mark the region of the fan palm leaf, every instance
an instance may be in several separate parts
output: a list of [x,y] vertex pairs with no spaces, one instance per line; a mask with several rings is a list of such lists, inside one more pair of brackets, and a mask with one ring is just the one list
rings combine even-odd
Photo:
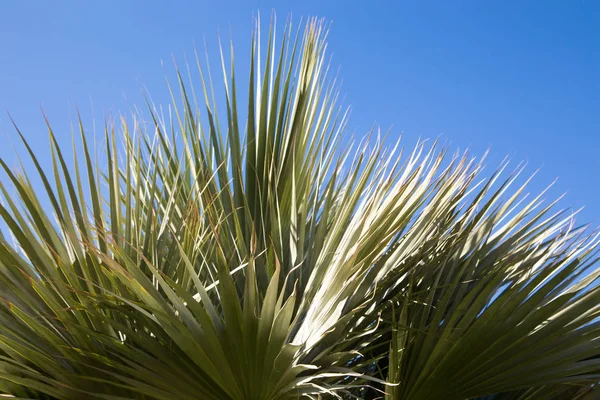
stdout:
[[[86,399],[174,399],[257,400],[314,398],[465,399],[494,395],[498,398],[555,398],[561,393],[584,395],[598,380],[598,271],[595,266],[596,236],[573,224],[573,217],[544,204],[541,195],[526,201],[526,184],[511,192],[517,173],[498,185],[504,165],[490,178],[483,178],[483,162],[465,153],[451,154],[447,147],[421,142],[406,156],[397,142],[391,146],[375,132],[353,146],[343,138],[348,112],[338,105],[337,82],[329,78],[326,54],[327,24],[311,18],[302,31],[287,25],[280,38],[271,25],[263,59],[259,24],[253,35],[247,98],[239,97],[232,48],[229,63],[221,51],[225,103],[222,110],[217,102],[210,71],[197,55],[200,86],[198,97],[179,69],[171,90],[173,107],[167,116],[148,99],[148,111],[105,124],[104,159],[93,158],[83,122],[79,122],[80,151],[74,146],[72,164],[48,123],[52,166],[45,166],[19,132],[36,171],[14,171],[3,161],[1,217],[6,226],[0,240],[0,392],[23,398]],[[38,174],[41,185],[33,185],[30,174]]]

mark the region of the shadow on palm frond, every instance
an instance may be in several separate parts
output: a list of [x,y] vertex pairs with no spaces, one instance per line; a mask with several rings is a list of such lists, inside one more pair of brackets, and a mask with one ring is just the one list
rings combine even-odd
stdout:
[[[253,35],[248,93],[240,97],[233,65],[222,58],[226,111],[219,116],[210,78],[201,68],[201,105],[179,75],[179,106],[167,122],[149,105],[150,124],[121,122],[122,138],[107,124],[105,159],[94,160],[81,124],[81,149],[72,169],[49,125],[52,155],[52,168],[42,165],[21,136],[37,171],[14,173],[5,163],[0,214],[7,227],[0,239],[0,392],[23,398],[82,399],[170,399],[259,400],[313,398],[421,400],[440,399],[588,399],[600,377],[599,300],[596,237],[539,196],[527,198],[526,185],[514,187],[519,171],[504,176],[504,165],[490,178],[482,177],[482,163],[466,154],[451,155],[446,148],[420,143],[407,155],[378,139],[366,139],[351,152],[342,149],[346,112],[337,106],[336,82],[328,83],[325,55],[327,26],[313,18],[297,33],[288,25],[278,45],[272,28],[262,69],[258,33]],[[36,173],[42,184],[34,187],[27,176]]]

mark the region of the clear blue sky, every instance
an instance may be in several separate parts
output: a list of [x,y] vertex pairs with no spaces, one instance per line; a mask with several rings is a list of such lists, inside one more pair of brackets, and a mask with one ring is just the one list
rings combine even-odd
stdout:
[[[469,147],[479,156],[491,146],[491,167],[506,155],[529,162],[529,171],[543,167],[532,188],[539,189],[559,177],[554,193],[569,192],[563,205],[587,206],[579,220],[600,224],[600,157],[600,1],[379,1],[369,2],[285,1],[65,1],[2,1],[0,10],[0,138],[16,137],[4,110],[8,110],[37,149],[49,154],[40,106],[45,110],[61,138],[70,142],[70,124],[77,104],[91,127],[92,106],[99,123],[105,113],[127,112],[131,105],[141,102],[141,85],[147,85],[157,104],[170,102],[164,84],[165,71],[173,71],[168,61],[173,53],[180,61],[205,39],[213,56],[219,29],[223,38],[233,35],[239,77],[244,76],[253,14],[260,10],[265,24],[272,9],[276,11],[281,25],[291,11],[296,22],[302,16],[318,15],[334,21],[329,39],[334,66],[340,66],[345,102],[353,108],[349,133],[364,134],[375,122],[385,129],[393,124],[392,135],[404,132],[409,144],[419,137],[443,137],[462,149]],[[0,156],[14,159],[12,148],[6,145],[0,147]]]

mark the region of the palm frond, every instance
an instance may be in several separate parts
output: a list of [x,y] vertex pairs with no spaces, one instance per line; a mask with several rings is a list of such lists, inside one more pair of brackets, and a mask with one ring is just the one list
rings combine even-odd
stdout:
[[311,18],[303,30],[287,25],[280,38],[271,24],[263,56],[259,23],[253,35],[247,96],[239,97],[232,45],[229,64],[221,49],[225,104],[218,104],[209,67],[198,55],[199,94],[176,66],[177,81],[170,86],[173,106],[167,116],[147,98],[147,110],[105,125],[104,159],[93,158],[83,123],[79,123],[81,150],[74,146],[73,167],[48,123],[52,166],[44,166],[19,132],[42,186],[32,184],[29,171],[13,172],[4,161],[0,216],[7,226],[0,238],[0,392],[23,398],[88,399],[286,399],[309,398],[469,399],[486,396],[526,399],[584,395],[599,381],[597,236],[574,224],[572,216],[544,203],[542,194],[528,201],[525,184],[513,190],[518,172],[501,181],[505,164],[489,178],[483,177],[483,162],[465,153],[450,154],[448,147],[421,142],[405,156],[399,142],[390,147],[377,130],[354,146],[343,140],[348,111],[338,105],[338,83],[329,77],[326,55],[327,23]]

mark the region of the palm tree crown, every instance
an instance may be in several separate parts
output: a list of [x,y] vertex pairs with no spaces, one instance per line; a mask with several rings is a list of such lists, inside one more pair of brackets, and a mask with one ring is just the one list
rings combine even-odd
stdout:
[[42,164],[19,132],[42,184],[33,186],[26,171],[13,172],[3,160],[1,217],[7,227],[0,239],[0,392],[20,398],[63,399],[259,400],[384,398],[389,400],[546,399],[591,399],[600,376],[600,316],[596,234],[575,225],[571,214],[545,202],[542,194],[528,198],[525,185],[516,185],[522,168],[505,175],[506,162],[488,178],[482,177],[483,161],[436,144],[421,142],[405,156],[399,143],[390,146],[375,133],[353,146],[343,138],[347,112],[338,105],[337,81],[328,78],[326,55],[327,24],[311,18],[300,31],[287,24],[279,44],[272,24],[263,60],[259,28],[253,35],[247,95],[239,97],[231,47],[229,64],[221,52],[225,101],[221,117],[209,71],[199,63],[200,93],[177,72],[178,94],[173,87],[173,114],[167,119],[149,102],[147,123],[142,115],[106,125],[104,160],[94,160],[81,122],[81,152],[74,151],[73,169],[48,124],[52,155],[51,170]]

